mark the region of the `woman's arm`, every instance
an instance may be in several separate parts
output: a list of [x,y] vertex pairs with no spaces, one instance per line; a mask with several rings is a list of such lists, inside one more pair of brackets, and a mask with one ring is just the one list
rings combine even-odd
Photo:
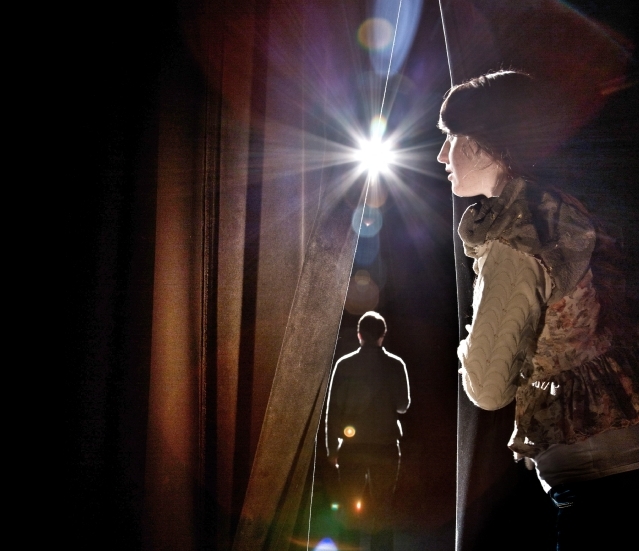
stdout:
[[470,400],[482,409],[495,410],[505,406],[513,400],[521,367],[527,355],[532,353],[543,306],[550,296],[552,283],[549,276],[538,260],[498,241],[491,241],[482,246],[474,267],[477,273],[473,301],[474,314],[468,337],[460,343],[458,350],[464,389]]

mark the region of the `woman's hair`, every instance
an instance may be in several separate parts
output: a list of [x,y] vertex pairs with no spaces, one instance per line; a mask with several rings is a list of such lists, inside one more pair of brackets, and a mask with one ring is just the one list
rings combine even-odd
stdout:
[[509,177],[531,176],[535,164],[542,155],[548,141],[544,135],[547,128],[543,121],[542,94],[539,86],[530,75],[522,72],[502,70],[484,75],[455,86],[446,93],[440,112],[438,127],[447,134],[467,136],[498,163]]
[[[438,127],[447,134],[467,136],[499,164],[508,178],[519,177],[534,178],[534,166],[559,143],[557,139],[558,129],[555,117],[561,114],[552,100],[553,92],[527,74],[515,71],[499,71],[475,78],[453,87],[446,93],[440,112]],[[592,218],[597,234],[597,242],[591,262],[595,286],[601,306],[599,329],[610,329],[617,342],[636,343],[637,325],[631,319],[625,288],[623,250],[619,239],[612,239],[598,219]]]

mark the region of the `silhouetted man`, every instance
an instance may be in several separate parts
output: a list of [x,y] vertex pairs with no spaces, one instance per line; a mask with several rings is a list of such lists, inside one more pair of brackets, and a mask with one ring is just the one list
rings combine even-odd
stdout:
[[383,317],[375,312],[367,312],[359,319],[358,336],[361,348],[337,360],[331,379],[326,417],[326,443],[329,462],[339,469],[341,494],[348,524],[352,527],[358,516],[365,515],[372,520],[371,550],[392,549],[392,531],[388,525],[393,495],[399,469],[401,426],[397,415],[405,412],[410,404],[409,384],[405,364],[400,358],[389,353],[381,346],[386,333],[386,324]]

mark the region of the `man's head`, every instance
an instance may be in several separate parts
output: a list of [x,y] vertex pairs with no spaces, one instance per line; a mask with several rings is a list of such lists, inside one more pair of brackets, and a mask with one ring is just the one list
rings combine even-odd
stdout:
[[387,328],[384,318],[379,313],[372,311],[368,311],[359,320],[357,329],[361,344],[376,345],[381,346],[381,341],[386,334]]

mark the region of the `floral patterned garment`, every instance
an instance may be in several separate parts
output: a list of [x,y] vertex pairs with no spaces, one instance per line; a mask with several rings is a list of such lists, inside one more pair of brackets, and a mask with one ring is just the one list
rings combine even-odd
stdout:
[[590,269],[571,293],[547,308],[543,326],[532,361],[532,373],[522,373],[522,381],[516,392],[516,415],[515,430],[508,446],[519,455],[532,456],[554,443],[574,443],[609,429],[626,427],[639,422],[639,378],[637,371],[639,356],[637,349],[612,349],[609,332],[596,332],[599,307]]
[[597,327],[600,309],[590,266],[591,258],[595,245],[595,230],[587,211],[576,199],[555,190],[545,189],[518,178],[509,183],[499,197],[488,198],[468,208],[461,220],[459,230],[467,255],[476,257],[486,243],[496,239],[519,252],[536,258],[551,277],[553,289],[537,331],[538,339],[522,363],[515,393],[516,405],[515,429],[508,446],[518,455],[531,457],[555,443],[573,443],[610,429],[625,427],[639,423],[639,345],[616,349],[609,331]]

